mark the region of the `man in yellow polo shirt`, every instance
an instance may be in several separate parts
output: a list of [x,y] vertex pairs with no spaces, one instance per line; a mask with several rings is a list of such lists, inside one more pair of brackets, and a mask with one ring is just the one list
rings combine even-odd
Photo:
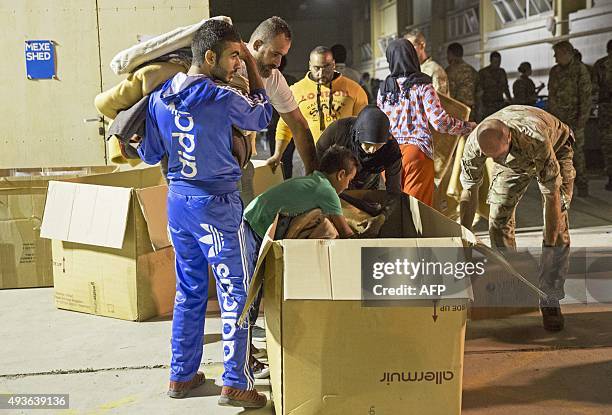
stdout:
[[[310,52],[309,71],[303,79],[294,84],[290,88],[297,102],[301,112],[308,122],[310,130],[316,143],[324,129],[338,119],[355,116],[368,104],[367,95],[361,86],[357,83],[344,76],[335,70],[335,63],[331,50],[323,46],[318,46]],[[284,151],[292,138],[291,131],[282,119],[278,122],[276,134],[276,148],[273,157],[278,162],[281,158]]]

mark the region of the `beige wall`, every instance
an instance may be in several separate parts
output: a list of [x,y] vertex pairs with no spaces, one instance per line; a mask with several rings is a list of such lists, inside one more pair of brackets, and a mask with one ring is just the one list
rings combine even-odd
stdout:
[[[73,167],[106,164],[106,146],[99,129],[103,125],[96,120],[98,116],[93,104],[94,95],[122,80],[110,71],[108,64],[115,53],[136,43],[138,34],[158,34],[180,26],[188,25],[209,16],[208,0],[136,0],[128,2],[120,0],[36,0],[22,1],[0,0],[0,47],[3,53],[0,87],[4,96],[0,103],[0,115],[3,127],[0,133],[0,168]],[[26,79],[24,48],[24,40],[53,40],[56,45],[57,79],[47,80],[30,80]],[[93,118],[94,122],[83,122]]]

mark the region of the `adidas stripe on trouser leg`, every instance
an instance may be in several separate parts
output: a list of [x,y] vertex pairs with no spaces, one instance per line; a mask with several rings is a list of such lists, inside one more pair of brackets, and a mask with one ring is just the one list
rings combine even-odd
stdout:
[[183,195],[170,190],[168,194],[168,214],[169,228],[176,255],[176,293],[172,331],[172,355],[170,379],[174,381],[188,381],[194,376],[201,362],[203,346],[204,320],[207,302],[208,286],[207,265],[211,265],[215,277],[221,310],[224,364],[223,385],[241,389],[253,389],[254,381],[249,365],[249,325],[242,328],[235,325],[243,309],[252,272],[252,266],[248,260],[249,238],[245,238],[245,231],[242,219],[242,203],[237,191],[220,195],[192,196]]

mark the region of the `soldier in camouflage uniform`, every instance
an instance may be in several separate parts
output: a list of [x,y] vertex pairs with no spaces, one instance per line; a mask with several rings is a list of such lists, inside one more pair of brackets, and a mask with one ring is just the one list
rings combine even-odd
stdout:
[[598,124],[601,147],[604,157],[606,172],[608,176],[608,182],[605,187],[607,191],[612,191],[612,39],[607,44],[607,56],[598,60],[593,67],[593,84],[597,86],[598,90],[598,103],[599,107],[598,116]]
[[563,329],[563,320],[558,301],[564,297],[564,281],[569,263],[570,236],[567,210],[571,201],[575,171],[572,163],[574,138],[571,129],[555,117],[540,109],[528,106],[512,105],[493,114],[481,123],[468,137],[462,159],[461,182],[464,189],[461,198],[461,223],[470,229],[478,198],[478,189],[482,181],[486,158],[491,157],[495,163],[493,181],[490,187],[487,202],[490,206],[489,230],[492,247],[516,250],[515,233],[515,211],[531,180],[536,178],[544,200],[544,232],[542,260],[540,271],[540,287],[549,297],[540,301],[544,327],[548,330],[556,331]]
[[449,93],[451,97],[463,103],[471,108],[470,117],[470,121],[475,121],[476,97],[476,87],[478,76],[478,72],[470,65],[463,60],[463,47],[458,43],[451,43],[447,49],[447,59],[449,64],[446,70],[449,83]]
[[557,64],[550,70],[548,88],[548,111],[572,128],[575,137],[574,158],[574,164],[576,171],[576,185],[579,197],[588,197],[588,180],[586,176],[584,150],[584,129],[590,113],[591,103],[591,82],[588,70],[585,65],[575,59],[573,46],[567,41],[562,41],[553,46],[554,54]]
[[426,39],[421,31],[416,29],[404,35],[404,38],[411,42],[415,49],[419,60],[421,72],[422,72],[428,75],[432,78],[432,83],[436,92],[441,93],[445,95],[449,94],[447,73],[441,65],[440,65],[430,57],[428,55],[426,51]]
[[504,100],[504,94],[507,98],[508,102],[512,102],[512,98],[509,89],[506,71],[501,66],[501,55],[497,52],[490,53],[490,65],[482,69],[478,72],[477,95],[479,102],[480,119],[483,119],[502,108],[507,104]]
[[521,75],[515,81],[513,85],[513,93],[514,97],[513,102],[514,104],[535,106],[536,104],[538,93],[544,88],[544,84],[542,83],[536,88],[534,83],[530,78],[532,71],[531,64],[528,62],[523,62],[518,66],[518,71]]

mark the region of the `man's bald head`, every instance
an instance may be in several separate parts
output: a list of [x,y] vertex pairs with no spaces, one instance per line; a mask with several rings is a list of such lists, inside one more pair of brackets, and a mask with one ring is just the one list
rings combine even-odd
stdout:
[[422,63],[429,58],[426,51],[426,40],[424,34],[420,30],[416,29],[404,35],[404,38],[408,40],[414,47],[417,53],[420,63]]
[[508,127],[500,121],[495,119],[490,119],[482,122],[477,129],[477,141],[482,152],[489,157],[494,158],[499,158],[504,156],[509,152],[510,142],[510,132]]

